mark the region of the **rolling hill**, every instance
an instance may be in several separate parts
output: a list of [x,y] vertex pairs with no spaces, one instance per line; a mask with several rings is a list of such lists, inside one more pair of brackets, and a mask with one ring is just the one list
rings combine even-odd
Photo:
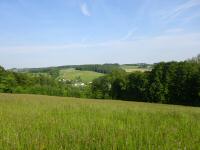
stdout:
[[200,133],[200,108],[157,104],[131,102],[111,100],[94,100],[71,98],[52,97],[48,96],[34,95],[0,94],[0,149],[8,150],[13,149],[132,149],[199,149]]
[[60,70],[60,73],[58,79],[71,80],[79,80],[85,83],[90,82],[91,82],[95,79],[104,75],[105,74],[95,72],[93,71],[84,71],[76,70],[73,68],[69,68],[71,69],[64,69]]
[[140,72],[151,71],[152,67],[152,66],[145,67],[141,67],[137,65],[121,65],[120,67],[127,72],[130,72],[128,73],[139,71]]

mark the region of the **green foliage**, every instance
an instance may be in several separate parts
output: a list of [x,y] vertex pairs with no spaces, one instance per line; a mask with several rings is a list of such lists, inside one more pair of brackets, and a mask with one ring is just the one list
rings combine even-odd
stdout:
[[105,64],[101,65],[95,64],[97,65],[82,65],[74,67],[78,70],[91,71],[93,71],[106,74],[112,73],[114,70],[119,70],[120,68],[119,64]]
[[0,73],[5,71],[5,70],[1,65],[0,68]]
[[155,66],[151,73],[149,77],[149,98],[151,102],[160,102],[158,101],[164,102],[165,100],[165,95],[166,90],[163,83],[165,73],[163,67],[164,69],[165,63],[160,63],[156,65]]
[[98,78],[94,80],[92,85],[91,88],[93,96],[92,96],[93,98],[102,99],[110,98],[109,93],[110,95],[110,89],[111,87],[108,77],[101,77],[99,78]]
[[95,72],[107,74],[112,72],[113,70],[120,69],[120,65],[118,64],[102,64],[104,65],[96,64],[90,64],[88,65],[75,65],[61,66],[55,67],[39,68],[31,68],[25,69],[27,68],[23,69],[14,69],[12,70],[16,70],[20,72],[38,73],[43,73],[52,74],[53,72],[53,76],[57,76],[58,75],[57,72],[61,70],[67,69],[74,68],[77,70],[88,71],[93,71]]
[[25,73],[16,73],[4,70],[0,72],[1,73],[0,80],[0,92],[11,93],[28,93],[37,94],[52,95],[63,96],[63,93],[65,89],[65,86],[60,83],[56,81],[51,77],[43,76],[44,75],[33,76],[29,74]]
[[58,77],[59,75],[60,70],[58,69],[52,69],[47,73],[50,73],[48,74],[54,78],[54,79]]
[[[115,71],[109,75],[101,78],[107,78],[107,84],[111,86],[110,90],[106,90],[108,97],[112,97],[112,99],[119,99],[150,102],[164,103],[175,104],[187,105],[200,106],[200,64],[196,62],[191,62],[185,61],[187,62],[170,62],[166,63],[162,62],[154,65],[154,68],[149,72],[137,72],[129,74],[119,70]],[[93,87],[98,87],[93,89],[93,93],[97,93],[95,98],[103,98],[102,93],[103,89],[107,89],[98,82],[93,82]],[[106,95],[105,91],[103,95]]]
[[126,72],[123,70],[116,70],[112,72],[109,76],[111,84],[111,97],[114,99],[123,99],[124,97],[125,92],[126,88]]
[[134,73],[130,73],[132,74],[128,75],[127,92],[126,96],[128,100],[129,99],[135,99],[139,101],[145,101],[147,99],[147,95],[148,91],[146,87],[148,86],[148,75],[149,74],[140,72],[136,72]]

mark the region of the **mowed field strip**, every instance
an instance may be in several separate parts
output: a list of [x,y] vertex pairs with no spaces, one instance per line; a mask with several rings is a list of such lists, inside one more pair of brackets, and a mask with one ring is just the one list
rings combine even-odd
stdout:
[[152,70],[149,68],[139,68],[138,66],[134,66],[122,65],[121,68],[125,70],[125,71],[129,73],[134,72],[138,72],[136,71],[143,72]]
[[34,95],[0,94],[0,149],[4,150],[17,149],[102,149],[145,149],[143,150],[152,149],[200,149],[200,108],[196,107],[191,107],[143,103],[121,101],[109,100],[94,100],[71,98],[52,97],[48,96]]

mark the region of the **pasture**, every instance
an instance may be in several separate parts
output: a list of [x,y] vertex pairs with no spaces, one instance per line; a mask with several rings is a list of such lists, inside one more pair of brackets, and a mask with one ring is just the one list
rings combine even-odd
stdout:
[[82,80],[84,82],[90,82],[99,77],[103,76],[104,74],[91,71],[84,71],[76,70],[73,68],[69,68],[71,69],[66,69],[60,70],[60,73],[59,77],[60,79],[71,80]]
[[90,149],[131,149],[129,150],[137,149],[151,150],[160,149],[186,149],[195,150],[200,149],[200,108],[169,105],[156,104],[108,100],[94,100],[71,98],[52,97],[48,96],[34,95],[0,94],[0,150],[21,149]]
[[131,65],[133,66],[127,65],[122,65],[121,68],[125,70],[125,71],[129,73],[138,71],[141,72],[149,71],[152,69],[148,68],[141,68],[138,66]]

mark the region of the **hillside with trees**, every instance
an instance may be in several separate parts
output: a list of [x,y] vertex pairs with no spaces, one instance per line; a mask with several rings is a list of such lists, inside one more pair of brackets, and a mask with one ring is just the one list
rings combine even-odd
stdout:
[[148,72],[136,72],[128,74],[123,71],[116,71],[111,74],[104,77],[99,78],[94,81],[92,85],[92,92],[95,98],[105,98],[119,99],[140,101],[147,102],[151,102],[172,104],[193,105],[195,106],[200,105],[200,66],[197,62],[186,61],[184,62],[170,62],[166,63],[162,62],[155,65],[152,71]]
[[77,70],[92,71],[96,72],[101,73],[107,74],[112,72],[114,70],[120,69],[120,65],[118,64],[89,64],[85,65],[70,65],[54,67],[35,68],[24,68],[20,69],[14,68],[15,69],[10,69],[11,71],[20,72],[38,73],[47,73],[51,74],[53,72],[55,74],[60,70],[73,68]]
[[[68,96],[89,98],[104,99],[116,99],[132,101],[153,102],[157,103],[174,104],[187,105],[200,106],[200,72],[199,55],[189,60],[181,62],[162,62],[155,64],[151,71],[126,73],[123,69],[119,68],[118,64],[96,65],[85,65],[77,66],[76,70],[89,70],[93,71],[106,73],[107,75],[102,76],[83,86],[75,86],[70,82],[63,82],[56,80],[59,74],[58,68],[53,68],[33,70],[29,70],[29,72],[22,73],[18,72],[8,71],[1,67],[0,68],[0,92],[7,93],[21,93],[42,94],[47,95]],[[38,75],[31,74],[31,72],[36,72],[39,71]],[[47,75],[39,73],[45,73],[46,71]]]

